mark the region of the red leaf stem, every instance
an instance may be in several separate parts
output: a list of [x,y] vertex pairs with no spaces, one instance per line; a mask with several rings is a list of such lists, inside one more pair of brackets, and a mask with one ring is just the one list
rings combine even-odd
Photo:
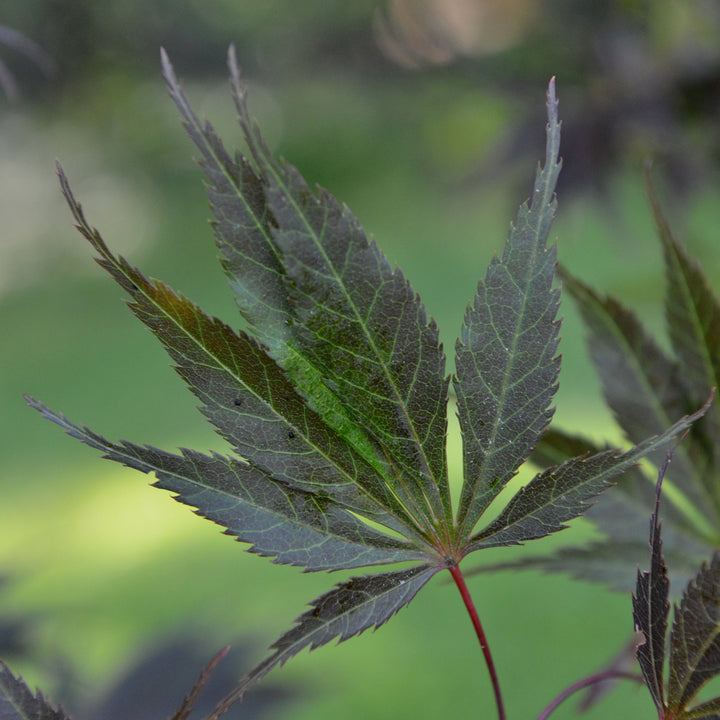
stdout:
[[487,639],[485,634],[476,609],[468,589],[463,575],[458,565],[454,565],[448,568],[457,586],[474,627],[483,653],[490,677],[495,697],[498,715],[498,720],[506,720],[506,716],[498,678],[496,670]]

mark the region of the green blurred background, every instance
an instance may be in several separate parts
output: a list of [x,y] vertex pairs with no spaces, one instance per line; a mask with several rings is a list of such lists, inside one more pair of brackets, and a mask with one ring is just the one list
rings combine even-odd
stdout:
[[[54,159],[61,159],[79,199],[112,248],[234,325],[234,305],[217,262],[199,170],[159,74],[159,46],[165,46],[199,113],[209,116],[229,145],[240,143],[225,79],[226,47],[234,42],[251,91],[250,102],[273,148],[349,205],[391,259],[401,266],[439,325],[450,356],[465,306],[492,255],[501,249],[517,205],[529,194],[537,161],[544,155],[545,90],[550,76],[557,76],[565,158],[555,230],[561,259],[579,276],[635,307],[649,326],[662,333],[662,265],[643,190],[642,164],[651,157],[668,216],[715,284],[720,283],[718,164],[720,157],[720,2],[666,0],[354,0],[240,2],[228,0],[6,0],[0,8],[4,95],[0,100],[0,331],[0,484],[0,641],[7,661],[81,719],[162,717],[178,704],[190,678],[225,643],[238,649],[228,662],[228,678],[253,665],[310,600],[342,577],[305,574],[250,555],[133,472],[104,462],[24,406],[23,391],[108,436],[161,446],[224,450],[222,441],[205,424],[155,339],[125,310],[122,294],[91,260],[89,249],[73,230],[54,176]],[[491,691],[479,649],[457,593],[437,578],[383,630],[295,658],[227,717],[409,718],[494,717]],[[469,581],[496,659],[510,718],[533,718],[561,689],[608,661],[632,633],[630,599],[584,583],[528,572],[477,576]],[[595,381],[574,307],[563,303],[562,375],[555,422],[567,430],[621,442]],[[626,684],[586,717],[652,718],[647,691]],[[527,550],[542,553],[557,543],[581,541],[588,530],[578,527]],[[456,484],[460,446],[455,434],[449,451]],[[147,688],[127,676],[146,660]],[[469,560],[468,565],[513,557],[509,550]],[[154,711],[152,692],[168,696],[168,709]],[[553,717],[575,717],[571,702]],[[18,40],[13,28],[42,47]]]

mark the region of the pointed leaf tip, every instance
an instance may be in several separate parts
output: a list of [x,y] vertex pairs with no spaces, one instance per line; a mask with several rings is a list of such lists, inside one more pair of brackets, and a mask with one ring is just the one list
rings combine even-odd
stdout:
[[243,122],[242,118],[248,116],[247,104],[247,93],[246,88],[242,80],[242,73],[238,63],[235,45],[231,44],[228,49],[227,64],[230,75],[230,83],[237,108],[241,119],[241,123]]
[[168,54],[163,47],[161,50],[161,61],[162,75],[169,87],[172,88],[178,85],[178,80],[174,70],[174,68]]
[[560,362],[557,354],[560,322],[556,320],[559,303],[559,291],[553,286],[556,267],[556,247],[547,244],[556,208],[555,188],[560,170],[559,154],[560,134],[554,88],[551,84],[548,94],[548,118],[545,163],[538,170],[531,202],[521,206],[501,256],[491,263],[466,314],[461,338],[456,345],[456,368],[455,387],[458,400],[458,416],[463,437],[464,477],[458,519],[463,532],[469,534],[476,522],[530,454],[545,431],[553,414],[552,399],[556,391]]
[[40,691],[33,693],[20,676],[15,676],[4,662],[0,661],[0,720],[69,720],[69,718],[61,708],[56,709],[48,703]]
[[163,73],[163,76],[167,78],[168,73],[172,73],[172,66],[168,55],[163,46],[160,50],[161,65]]

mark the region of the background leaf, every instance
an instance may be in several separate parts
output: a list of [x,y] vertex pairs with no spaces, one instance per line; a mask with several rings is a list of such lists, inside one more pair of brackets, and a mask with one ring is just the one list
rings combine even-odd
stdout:
[[665,305],[668,333],[675,354],[682,369],[683,381],[694,397],[701,397],[720,384],[720,305],[698,263],[690,257],[674,235],[663,214],[648,171],[646,176],[649,197],[659,236],[663,246],[668,288]]
[[[649,172],[646,176],[649,197],[659,236],[663,245],[667,282],[665,308],[668,333],[675,355],[682,370],[682,383],[688,400],[699,398],[720,385],[720,305],[698,263],[690,257],[674,235],[661,210]],[[720,436],[720,409],[716,404],[694,431],[689,443],[695,465],[699,471],[699,479],[713,508],[716,527],[720,522],[720,445],[717,441]]]
[[0,720],[69,720],[68,716],[61,710],[54,709],[45,699],[39,691],[34,695],[20,677],[15,677],[6,664],[0,661]]
[[[667,357],[637,319],[634,313],[612,298],[602,298],[588,286],[563,269],[562,274],[564,286],[576,302],[586,324],[590,356],[602,382],[604,396],[618,423],[632,442],[639,442],[650,433],[658,433],[678,416],[695,408],[683,390],[680,372],[675,361]],[[703,472],[691,462],[687,445],[683,443],[678,448],[669,477],[676,482],[703,514],[712,522],[718,521],[714,506],[701,478]],[[708,393],[698,402],[704,402],[711,391],[709,386]]]
[[668,709],[673,712],[684,709],[702,687],[710,680],[720,674],[720,553],[715,553],[710,564],[704,565],[693,582],[685,589],[680,605],[676,609],[670,637],[670,658],[667,701]]

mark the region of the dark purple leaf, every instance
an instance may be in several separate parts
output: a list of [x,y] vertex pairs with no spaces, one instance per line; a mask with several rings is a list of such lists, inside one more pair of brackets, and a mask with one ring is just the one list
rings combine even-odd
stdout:
[[715,553],[710,564],[705,564],[695,578],[684,591],[680,605],[676,607],[670,638],[670,665],[667,698],[668,709],[673,712],[684,709],[707,682],[720,674],[720,553]]
[[633,615],[636,631],[642,632],[643,640],[636,650],[636,655],[648,688],[655,704],[660,718],[664,718],[665,700],[663,672],[665,656],[665,640],[667,632],[669,612],[669,584],[666,567],[662,552],[662,544],[659,517],[659,511],[662,483],[670,458],[669,454],[660,471],[657,484],[655,508],[650,521],[650,568],[648,572],[637,571],[637,581],[635,593],[633,597]]
[[400,270],[392,267],[349,210],[326,191],[311,189],[294,166],[274,160],[250,114],[232,50],[229,59],[232,89],[250,158],[228,152],[210,124],[199,121],[164,54],[165,79],[189,135],[201,153],[200,164],[207,178],[216,240],[247,331],[236,331],[159,281],[152,281],[110,249],[86,219],[61,169],[60,183],[80,231],[99,255],[98,262],[130,296],[130,308],[164,345],[182,378],[201,402],[200,410],[234,449],[238,458],[183,449],[178,455],[128,442],[113,443],[29,398],[27,402],[74,437],[104,453],[107,458],[158,477],[156,484],[251,547],[250,551],[310,570],[332,570],[410,561],[414,567],[348,580],[319,598],[273,646],[274,653],[248,673],[237,688],[206,720],[215,720],[253,684],[301,650],[345,639],[389,620],[438,571],[453,567],[472,550],[515,544],[556,532],[584,511],[612,479],[683,431],[706,407],[626,451],[612,450],[571,458],[543,472],[512,498],[494,521],[474,535],[476,524],[546,431],[558,378],[558,290],[553,288],[556,252],[546,245],[554,215],[560,131],[553,81],[549,86],[546,162],[538,171],[532,199],[521,208],[501,258],[493,260],[468,312],[457,348],[457,390],[465,473],[457,517],[453,517],[446,464],[448,378],[436,327]]
[[683,381],[696,399],[706,397],[711,389],[720,385],[720,302],[712,290],[698,263],[690,257],[674,235],[662,212],[648,172],[647,176],[648,192],[659,235],[663,245],[667,278],[667,290],[665,307],[669,334],[673,349],[682,369]]
[[[563,269],[563,285],[577,303],[589,334],[589,352],[603,385],[603,393],[619,424],[632,442],[639,442],[650,434],[658,434],[678,417],[706,400],[711,390],[693,404],[685,395],[676,363],[666,355],[638,321],[634,313],[612,298],[602,298],[587,285]],[[702,480],[702,471],[692,463],[689,453],[689,443],[682,443],[674,458],[671,477],[689,497],[695,506],[712,521],[715,516],[712,503]]]
[[[685,249],[675,237],[662,213],[648,171],[647,176],[648,192],[660,238],[663,244],[667,281],[665,308],[669,336],[675,355],[682,370],[682,382],[688,398],[696,402],[720,385],[720,302],[712,290],[698,263],[688,255]],[[720,514],[720,497],[718,493],[718,475],[720,468],[720,407],[716,404],[697,426],[690,438],[690,447],[694,452],[695,465],[699,468],[699,477],[713,506],[716,523]]]
[[20,677],[15,677],[6,664],[0,661],[0,720],[69,720],[68,716],[60,709],[53,708],[45,699],[40,691],[34,694]]

